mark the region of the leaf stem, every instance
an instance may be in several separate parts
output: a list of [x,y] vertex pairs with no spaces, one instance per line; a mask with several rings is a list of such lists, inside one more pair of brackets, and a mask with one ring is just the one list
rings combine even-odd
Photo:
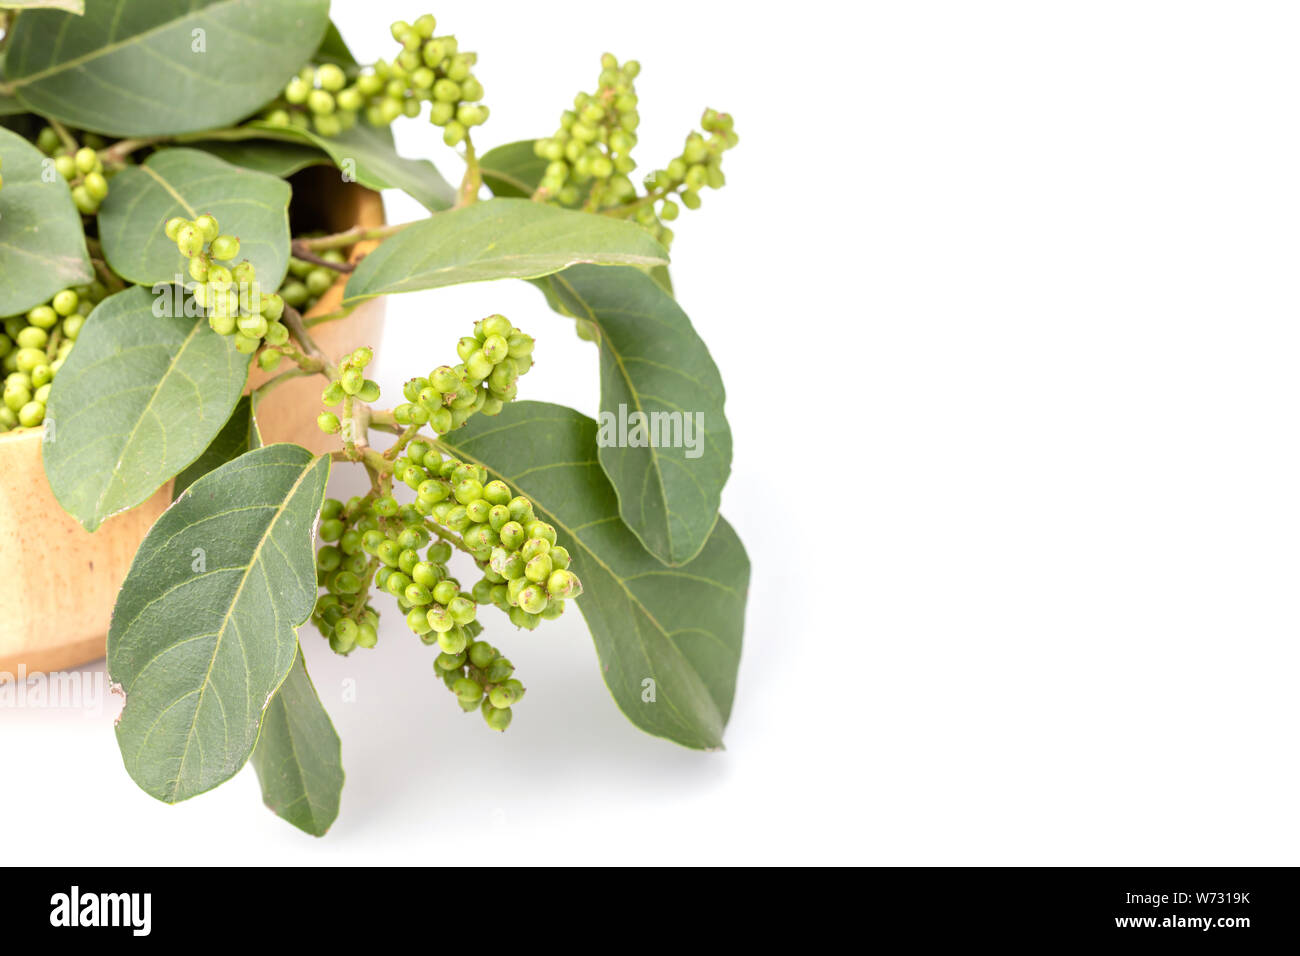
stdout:
[[306,329],[310,329],[319,325],[345,318],[350,315],[355,308],[355,305],[342,308],[332,312],[310,318],[305,318],[303,324]]
[[253,390],[254,396],[259,399],[279,385],[288,380],[316,373],[300,367],[287,370],[276,375],[264,382]]

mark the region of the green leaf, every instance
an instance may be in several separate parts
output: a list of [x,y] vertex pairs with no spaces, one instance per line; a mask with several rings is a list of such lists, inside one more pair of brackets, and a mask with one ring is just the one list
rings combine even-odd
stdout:
[[165,220],[177,215],[190,219],[207,212],[217,217],[222,232],[240,238],[240,259],[249,259],[255,266],[259,282],[265,290],[277,289],[287,272],[290,241],[288,210],[292,189],[280,178],[238,167],[201,150],[176,148],[157,151],[141,166],[129,167],[114,177],[112,187],[99,212],[100,238],[108,264],[119,276],[142,285],[176,281],[178,275],[188,282],[187,261],[164,232]]
[[692,559],[707,542],[717,516],[721,491],[730,474],[732,440],[724,409],[725,394],[721,377],[706,347],[681,307],[652,277],[637,269],[606,269],[581,266],[547,278],[553,295],[570,315],[593,322],[600,330],[602,424],[599,459],[618,493],[621,516],[651,552],[667,564],[680,565]]
[[483,181],[496,197],[529,198],[535,190],[543,175],[548,164],[546,160],[537,157],[534,151],[534,140],[525,140],[502,145],[487,151],[480,159],[480,168]]
[[0,9],[11,9],[15,10],[32,9],[41,9],[60,10],[77,15],[84,15],[84,0],[3,0],[0,4]]
[[163,802],[178,802],[213,788],[235,774],[252,754],[264,712],[289,672],[298,649],[295,628],[308,618],[317,594],[312,533],[328,479],[329,461],[292,444],[276,444],[253,451],[201,478],[158,519],[137,552],[117,600],[108,639],[108,672],[123,690],[126,702],[115,731],[127,770],[140,787]]
[[406,159],[397,154],[390,131],[387,127],[376,128],[362,122],[335,137],[324,137],[315,132],[257,121],[248,124],[241,132],[283,141],[310,144],[326,152],[345,175],[371,189],[380,190],[390,188],[400,189],[434,212],[449,208],[456,201],[456,191],[429,161]]
[[554,524],[586,589],[577,602],[592,632],[605,681],[620,709],[641,729],[692,748],[720,748],[723,730],[730,714],[741,647],[750,564],[741,543],[727,521],[719,519],[703,550],[690,564],[669,569],[648,553],[620,520],[614,492],[597,460],[596,423],[572,410],[544,403],[514,402],[495,418],[478,416],[441,440],[454,454],[485,466],[534,502],[543,519]]
[[262,445],[250,396],[245,395],[240,397],[229,419],[209,445],[194,462],[177,474],[173,482],[172,498],[173,502],[196,480],[215,469]]
[[468,282],[507,278],[533,278],[553,273],[577,263],[656,265],[667,261],[666,251],[640,226],[614,219],[576,212],[519,199],[495,199],[430,217],[388,238],[361,261],[345,286],[345,304],[379,295],[428,289]]
[[0,316],[15,315],[42,303],[66,287],[90,282],[94,277],[86,250],[80,216],[73,203],[66,183],[56,175],[48,182],[42,176],[46,157],[24,139],[0,127],[0,174],[5,179],[0,198]]
[[32,110],[78,128],[116,136],[173,135],[229,125],[254,112],[278,94],[296,65],[308,61],[327,28],[329,0],[281,0],[251,3],[241,0],[189,0],[183,3],[154,0],[97,0],[77,19],[56,11],[27,11],[18,18],[8,48],[5,70],[11,88]]
[[234,141],[204,140],[190,143],[192,147],[208,152],[233,165],[281,178],[287,178],[302,169],[315,165],[328,165],[332,162],[326,154],[311,146],[268,140],[250,140]]
[[358,66],[358,63],[342,36],[335,23],[331,21],[328,25],[325,33],[316,52],[312,58],[312,62],[316,64],[331,63],[346,68]]
[[277,815],[309,834],[323,836],[337,817],[344,778],[341,756],[341,742],[308,674],[299,648],[292,668],[266,710],[252,760],[262,788],[265,804]]
[[108,517],[145,501],[165,482],[195,461],[229,420],[247,379],[249,357],[235,351],[231,338],[215,333],[204,318],[154,314],[155,297],[146,289],[133,286],[102,301],[89,316],[51,391],[43,448],[44,469],[57,501],[92,532]]
[[[534,152],[534,140],[512,142],[490,150],[481,157],[480,166],[484,182],[496,197],[530,197],[540,182],[548,162],[538,158]],[[671,295],[674,289],[667,265],[655,265],[646,270]]]

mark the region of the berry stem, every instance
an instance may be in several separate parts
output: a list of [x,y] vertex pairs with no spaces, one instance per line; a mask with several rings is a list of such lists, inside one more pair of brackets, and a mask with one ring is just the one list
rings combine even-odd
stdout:
[[460,208],[477,202],[482,180],[481,168],[468,130],[465,136],[465,145],[464,160],[466,164],[466,169],[459,190],[459,197],[455,208]]
[[446,541],[458,549],[465,553],[470,553],[468,548],[464,543],[460,536],[442,527],[432,520],[425,520],[425,527],[438,537]]
[[669,196],[677,195],[679,189],[675,188],[655,190],[632,202],[602,210],[601,214],[617,218],[625,218],[645,206],[650,205]]
[[92,257],[91,262],[100,279],[111,292],[117,292],[126,288],[124,281],[112,271],[104,260],[98,257]]
[[413,424],[408,426],[399,436],[397,441],[384,453],[384,457],[389,460],[395,460],[408,443],[419,433],[421,426]]
[[75,153],[79,149],[79,145],[76,140],[65,126],[59,121],[53,118],[48,118],[49,125],[53,128],[63,144],[65,148]]

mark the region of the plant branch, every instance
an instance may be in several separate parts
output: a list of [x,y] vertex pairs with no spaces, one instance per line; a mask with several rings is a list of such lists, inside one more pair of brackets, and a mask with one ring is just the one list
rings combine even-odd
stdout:
[[677,188],[653,190],[633,202],[599,211],[603,215],[619,218],[625,218],[645,206],[650,205],[660,200],[677,194]]
[[442,527],[432,520],[426,519],[425,526],[438,537],[448,542],[458,549],[465,553],[470,553],[468,548],[464,543],[462,538],[458,535]]
[[465,147],[464,160],[466,164],[466,169],[458,193],[457,209],[478,201],[478,196],[482,183],[482,177],[480,165],[468,129],[465,135]]
[[105,165],[120,165],[124,164],[126,157],[137,150],[159,143],[160,138],[150,137],[146,138],[123,139],[98,152],[99,157]]
[[325,236],[304,238],[293,241],[295,246],[304,250],[316,252],[350,247],[360,241],[380,240],[396,234],[414,223],[403,223],[374,227],[354,227],[343,232]]
[[304,326],[301,314],[293,307],[286,304],[281,320],[301,347],[307,362],[295,359],[302,368],[309,372],[322,372],[332,379],[338,377],[337,369],[315,342]]
[[296,239],[291,242],[291,254],[296,258],[343,273],[351,273],[355,268],[354,264],[345,262],[341,263],[328,260],[321,257],[311,250],[311,248],[303,244],[303,240]]

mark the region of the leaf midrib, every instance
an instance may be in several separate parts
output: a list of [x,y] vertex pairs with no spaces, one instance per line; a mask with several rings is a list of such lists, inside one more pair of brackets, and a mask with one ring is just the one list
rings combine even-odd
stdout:
[[[114,474],[118,473],[126,456],[126,451],[131,445],[138,429],[153,406],[163,386],[171,376],[180,358],[188,348],[200,330],[201,324],[197,319],[174,355],[143,408],[119,452],[113,468]],[[114,482],[110,481],[106,483],[96,502],[95,513],[102,522],[104,504],[109,492],[114,486]]]
[[[229,6],[238,2],[238,0],[220,0],[199,9],[189,11],[183,16],[165,22],[157,26],[104,46],[69,60],[61,61],[35,73],[9,81],[9,88],[15,90],[38,80],[75,68],[143,40],[192,18],[201,13],[206,13],[216,7]],[[118,12],[124,8],[119,5]]]
[[[177,775],[171,782],[168,792],[169,798],[174,798],[179,788],[179,783],[193,739],[205,693],[211,682],[211,674],[234,609],[271,533],[301,484],[314,470],[319,459],[313,457],[305,466],[268,521],[267,526],[254,549],[241,577],[240,582],[216,633],[216,640],[210,658],[209,665],[199,689],[199,698],[194,711],[194,716],[187,731],[186,744],[179,761]],[[280,685],[271,690],[271,700]]]
[[[608,333],[604,332],[599,319],[590,305],[564,277],[561,272],[551,278],[563,286],[587,313],[587,318],[602,329],[600,348],[607,348],[614,360],[635,404],[636,411],[643,415],[647,414],[642,403],[640,394],[625,366],[620,352],[614,346]],[[669,515],[674,514],[667,491],[657,450],[651,447],[649,451],[660,498],[663,503],[664,518],[663,527],[668,546],[667,551],[670,558],[675,555],[673,530]],[[621,515],[623,510],[623,501],[619,488],[611,482]],[[629,524],[628,526],[642,543],[641,535]]]

